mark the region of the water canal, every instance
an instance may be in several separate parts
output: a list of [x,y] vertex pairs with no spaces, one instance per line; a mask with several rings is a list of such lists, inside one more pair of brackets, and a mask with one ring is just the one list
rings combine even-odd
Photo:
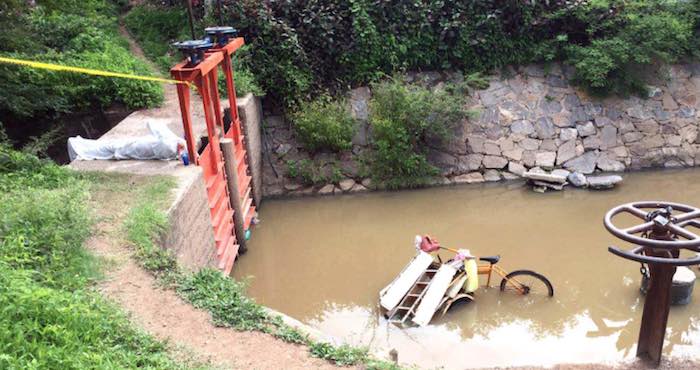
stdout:
[[[261,221],[249,245],[249,253],[237,263],[235,277],[251,276],[249,292],[258,302],[286,313],[331,335],[353,344],[370,346],[381,351],[398,350],[400,362],[431,368],[443,366],[449,368],[542,365],[561,363],[610,363],[634,358],[643,301],[639,293],[639,265],[612,255],[605,249],[611,244],[625,247],[602,227],[602,219],[607,210],[618,204],[639,200],[664,200],[700,206],[700,169],[626,174],[624,183],[614,190],[599,192],[570,189],[558,193],[536,194],[519,183],[435,188],[411,191],[374,193],[337,197],[305,198],[267,201],[260,214]],[[402,268],[414,254],[413,235],[425,233],[435,236],[445,246],[470,249],[474,255],[501,254],[500,265],[507,270],[526,268],[544,273],[555,285],[555,298],[530,302],[528,298],[504,295],[496,288],[478,290],[476,301],[454,306],[450,312],[427,327],[403,329],[387,323],[378,311],[378,293]],[[690,305],[671,308],[665,355],[700,358],[700,292],[698,288]]]

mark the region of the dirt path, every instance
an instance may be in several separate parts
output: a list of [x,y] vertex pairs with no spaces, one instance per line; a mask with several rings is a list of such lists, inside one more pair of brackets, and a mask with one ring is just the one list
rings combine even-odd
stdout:
[[[185,350],[174,354],[177,358],[190,356],[196,362],[209,362],[212,366],[230,369],[334,369],[338,368],[325,361],[311,357],[306,347],[287,343],[265,334],[257,332],[243,332],[214,326],[208,313],[194,308],[176,295],[173,291],[160,288],[154,277],[138,266],[134,261],[131,250],[126,246],[121,230],[121,226],[130,206],[133,202],[133,188],[146,180],[133,176],[127,179],[122,178],[110,180],[110,184],[93,190],[92,195],[93,209],[97,210],[98,222],[91,238],[87,241],[87,248],[106,261],[105,279],[99,284],[99,290],[123,308],[129,315],[133,322],[159,339],[168,341]],[[116,181],[127,183],[114,186]]]
[[[127,29],[122,18],[119,21],[119,32],[128,42],[130,51],[137,57],[145,62],[154,74],[160,74],[158,67],[149,59],[146,56],[143,50]],[[172,111],[179,112],[179,103],[175,85],[169,84],[163,84],[164,92],[164,100],[163,104],[159,109],[167,111]]]

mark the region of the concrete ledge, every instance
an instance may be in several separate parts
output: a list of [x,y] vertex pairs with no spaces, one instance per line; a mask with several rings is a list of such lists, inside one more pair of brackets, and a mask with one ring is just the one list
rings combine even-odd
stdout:
[[216,267],[216,257],[213,228],[211,222],[206,191],[204,185],[202,169],[196,166],[185,166],[179,161],[139,161],[135,160],[117,161],[100,161],[74,161],[68,166],[76,170],[119,173],[143,176],[171,176],[175,179],[176,185],[172,192],[172,200],[167,212],[169,224],[161,244],[173,252],[181,266],[194,271],[204,267]]
[[246,148],[252,180],[252,189],[254,201],[256,206],[260,207],[263,195],[262,162],[262,109],[260,99],[249,93],[242,98],[237,99],[237,106],[242,127],[246,140]]

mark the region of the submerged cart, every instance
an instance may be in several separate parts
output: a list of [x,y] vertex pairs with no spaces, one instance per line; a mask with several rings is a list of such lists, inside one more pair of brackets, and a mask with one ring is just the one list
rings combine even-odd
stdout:
[[[463,299],[474,300],[474,292],[479,288],[479,275],[487,275],[485,286],[490,286],[491,277],[493,272],[501,276],[500,290],[522,295],[538,295],[552,297],[554,293],[553,286],[547,278],[536,272],[529,270],[518,270],[508,273],[497,265],[501,256],[473,257],[467,249],[458,250],[442,247],[428,236],[416,236],[415,244],[418,252],[393,281],[380,291],[380,305],[389,321],[393,323],[404,324],[409,320],[420,327],[429,323],[436,312],[444,313],[456,302]],[[441,249],[452,251],[455,257],[443,263],[437,254],[431,254]]]

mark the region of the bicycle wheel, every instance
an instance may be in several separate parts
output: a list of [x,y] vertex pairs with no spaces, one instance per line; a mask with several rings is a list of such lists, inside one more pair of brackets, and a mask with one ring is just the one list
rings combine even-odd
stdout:
[[508,273],[505,278],[501,281],[500,288],[501,291],[511,291],[518,294],[522,294],[526,295],[530,294],[535,295],[547,296],[551,297],[554,293],[553,287],[549,280],[541,274],[528,270],[518,270]]

